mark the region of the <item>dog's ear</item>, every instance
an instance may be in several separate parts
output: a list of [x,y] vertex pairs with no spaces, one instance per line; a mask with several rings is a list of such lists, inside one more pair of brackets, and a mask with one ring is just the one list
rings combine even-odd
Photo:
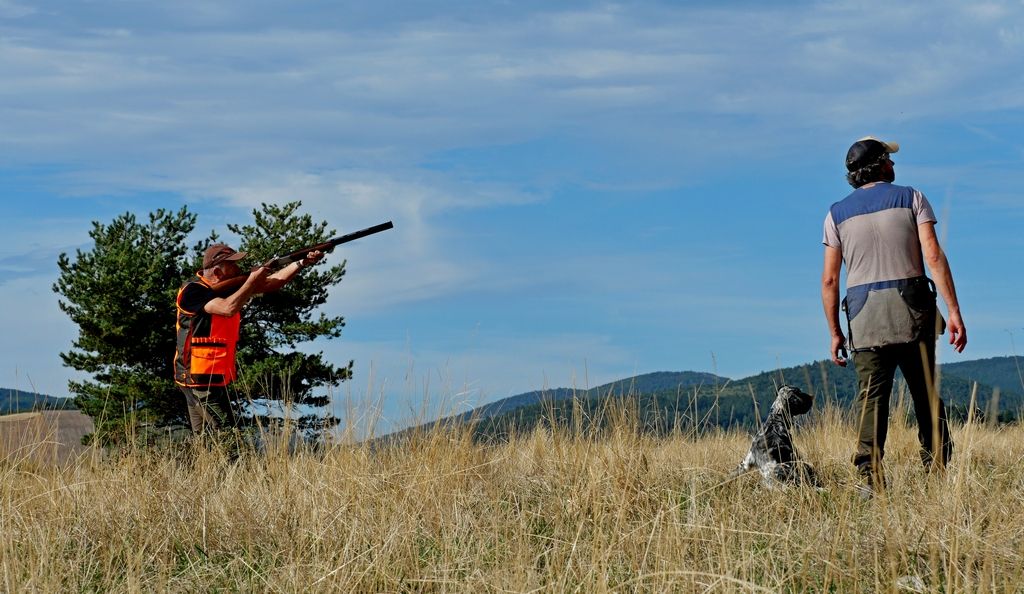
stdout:
[[786,385],[780,388],[779,395],[783,397],[790,415],[795,416],[807,413],[813,406],[813,396],[804,392],[796,387]]
[[790,411],[792,415],[800,415],[808,412],[812,409],[814,401],[813,396],[798,389],[794,388],[794,392],[790,406]]

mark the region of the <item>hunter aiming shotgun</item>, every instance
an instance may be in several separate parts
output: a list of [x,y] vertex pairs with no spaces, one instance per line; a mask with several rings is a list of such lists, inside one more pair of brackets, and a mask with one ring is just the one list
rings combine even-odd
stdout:
[[236,290],[243,285],[251,272],[260,268],[279,269],[291,263],[302,260],[311,252],[316,251],[327,253],[331,252],[336,246],[393,228],[393,223],[389,221],[331,239],[325,242],[305,247],[287,254],[272,259],[244,274],[210,285],[210,288],[219,293]]
[[234,393],[227,388],[238,379],[237,357],[243,309],[253,296],[276,293],[298,277],[301,269],[321,262],[325,254],[339,245],[392,228],[391,221],[299,249],[293,252],[271,259],[248,273],[242,273],[238,263],[248,255],[223,243],[213,243],[205,248],[202,258],[202,268],[183,284],[175,296],[176,316],[176,343],[173,363],[174,381],[182,393],[193,435],[238,428],[238,417],[233,408]]

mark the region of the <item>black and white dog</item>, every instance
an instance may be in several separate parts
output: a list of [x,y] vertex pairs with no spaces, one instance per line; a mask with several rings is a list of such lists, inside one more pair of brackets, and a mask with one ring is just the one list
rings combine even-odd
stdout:
[[781,387],[764,423],[754,437],[749,451],[739,466],[731,473],[730,479],[756,469],[760,472],[766,485],[772,487],[778,484],[805,484],[818,487],[819,483],[813,468],[807,463],[800,460],[794,446],[791,433],[792,425],[792,417],[806,413],[812,408],[814,397],[794,387],[786,385]]

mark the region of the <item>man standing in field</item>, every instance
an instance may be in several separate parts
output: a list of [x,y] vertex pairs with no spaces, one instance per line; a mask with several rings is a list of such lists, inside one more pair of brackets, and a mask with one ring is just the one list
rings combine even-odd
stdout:
[[[937,309],[935,287],[948,308],[949,341],[957,352],[963,352],[967,338],[949,265],[935,234],[936,217],[924,194],[910,187],[894,185],[895,171],[890,155],[900,150],[898,144],[867,137],[853,143],[846,156],[847,179],[854,190],[849,196],[831,206],[824,223],[824,269],[822,279],[822,301],[831,336],[830,356],[837,365],[846,366],[846,346],[850,348],[858,375],[859,441],[853,461],[864,480],[865,495],[884,489],[885,481],[882,465],[888,422],[890,397],[896,368],[900,367],[912,397],[919,428],[922,460],[927,471],[943,471],[952,452],[944,405],[934,385],[936,337],[943,332],[943,320]],[[848,319],[850,337],[844,337],[839,320],[839,278],[843,262],[847,267],[847,295],[842,304]],[[925,262],[935,282],[925,276]]]
[[261,267],[250,273],[241,284],[229,282],[242,276],[237,262],[246,256],[246,252],[238,252],[224,244],[213,244],[206,249],[201,270],[181,287],[177,295],[177,345],[174,361],[175,381],[184,395],[193,434],[233,427],[236,421],[226,387],[236,378],[235,353],[239,335],[241,309],[254,294],[276,291],[292,280],[300,270],[319,261],[324,255],[319,251],[312,251],[304,259],[294,262],[272,274],[267,268]]

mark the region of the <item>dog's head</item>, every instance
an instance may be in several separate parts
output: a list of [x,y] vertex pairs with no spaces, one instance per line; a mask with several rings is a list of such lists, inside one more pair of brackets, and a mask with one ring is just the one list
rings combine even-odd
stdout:
[[793,416],[804,414],[811,410],[813,403],[813,397],[797,388],[786,385],[779,388],[776,400],[776,405],[781,405]]

